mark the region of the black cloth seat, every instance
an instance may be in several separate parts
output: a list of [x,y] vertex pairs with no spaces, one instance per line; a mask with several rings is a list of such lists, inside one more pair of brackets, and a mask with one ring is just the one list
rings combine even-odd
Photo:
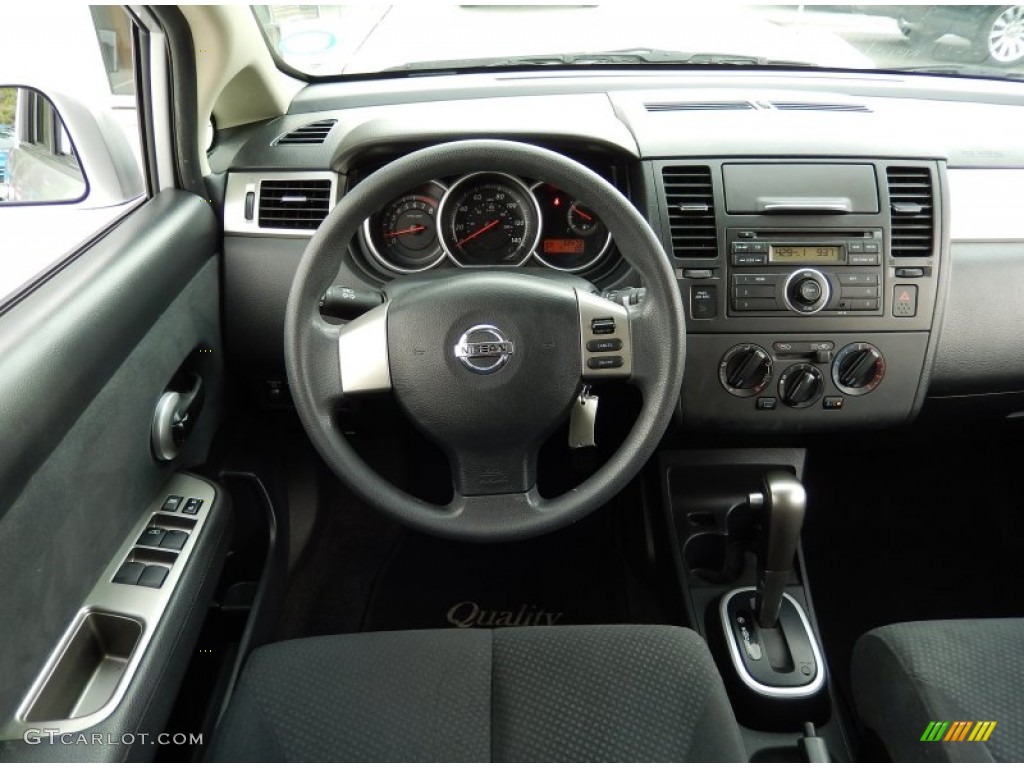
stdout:
[[434,761],[746,761],[735,719],[721,680],[703,640],[691,630],[664,626],[576,626],[511,628],[490,630],[432,630],[329,636],[282,642],[257,649],[248,660],[211,745],[207,758],[214,761]]
[[[893,625],[871,631],[860,638],[853,651],[852,682],[857,711],[866,725],[879,736],[894,762],[1021,762],[1024,756],[1024,618],[916,622]],[[997,722],[987,742],[957,741],[920,741],[932,721],[950,723],[945,732],[950,734],[953,722],[971,722],[967,738],[979,721]]]

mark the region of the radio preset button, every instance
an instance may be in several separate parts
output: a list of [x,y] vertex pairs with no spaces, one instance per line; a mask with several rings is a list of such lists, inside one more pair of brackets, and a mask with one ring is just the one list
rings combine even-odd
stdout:
[[843,286],[841,290],[842,298],[846,299],[867,298],[877,298],[879,295],[879,288],[876,284],[871,286],[865,285],[863,286]]
[[741,274],[739,275],[734,275],[734,283],[737,285],[775,285],[779,275],[775,274]]
[[848,301],[848,309],[856,311],[871,311],[878,310],[879,306],[879,300],[877,299],[852,299]]
[[754,242],[749,244],[751,253],[768,253],[768,243],[762,242]]
[[770,298],[774,299],[776,290],[774,285],[744,285],[740,286],[734,286],[732,295],[736,298]]
[[778,304],[774,298],[770,299],[766,298],[753,298],[749,299],[733,299],[733,308],[738,311],[774,311],[779,309]]
[[841,285],[878,285],[879,282],[878,275],[873,273],[839,273],[838,278]]

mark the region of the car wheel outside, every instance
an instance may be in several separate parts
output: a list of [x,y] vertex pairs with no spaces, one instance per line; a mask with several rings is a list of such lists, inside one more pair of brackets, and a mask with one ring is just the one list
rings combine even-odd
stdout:
[[985,54],[988,61],[999,66],[1010,66],[1024,61],[1024,5],[1000,6],[987,16],[981,28],[983,34],[976,44],[980,51]]

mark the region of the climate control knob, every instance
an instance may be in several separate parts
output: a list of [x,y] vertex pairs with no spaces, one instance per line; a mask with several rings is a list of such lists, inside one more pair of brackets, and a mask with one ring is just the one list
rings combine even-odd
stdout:
[[729,392],[738,397],[751,397],[759,394],[769,385],[772,374],[772,359],[769,353],[756,344],[740,344],[728,350],[720,363],[719,376],[722,386]]
[[784,292],[784,301],[791,310],[804,314],[813,314],[824,308],[828,303],[831,296],[831,286],[827,277],[819,271],[814,269],[802,269],[792,273],[786,281]]
[[824,378],[818,368],[809,364],[798,364],[790,367],[781,376],[779,382],[779,396],[783,403],[794,408],[804,408],[813,404],[822,394],[824,387]]
[[885,360],[880,351],[870,343],[852,343],[840,349],[835,358],[832,370],[833,381],[838,389],[847,394],[855,396],[869,393],[877,387],[884,377],[886,366]]

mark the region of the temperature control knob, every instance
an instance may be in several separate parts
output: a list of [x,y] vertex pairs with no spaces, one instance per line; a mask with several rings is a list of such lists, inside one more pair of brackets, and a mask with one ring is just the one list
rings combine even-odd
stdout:
[[809,364],[798,364],[790,367],[781,376],[779,382],[779,396],[783,403],[794,408],[805,408],[814,403],[821,395],[824,388],[824,378],[818,368]]
[[803,269],[792,273],[785,283],[784,298],[787,306],[794,311],[804,314],[812,314],[818,312],[827,305],[831,295],[831,286],[827,277],[818,270],[810,269]]
[[727,351],[720,364],[719,375],[723,387],[732,394],[739,397],[752,397],[762,392],[770,383],[772,372],[772,359],[768,352],[759,346],[752,344],[740,344]]
[[854,343],[843,347],[836,355],[832,370],[833,381],[838,389],[847,394],[856,396],[868,393],[875,389],[883,379],[886,367],[885,360],[880,351],[869,343]]

